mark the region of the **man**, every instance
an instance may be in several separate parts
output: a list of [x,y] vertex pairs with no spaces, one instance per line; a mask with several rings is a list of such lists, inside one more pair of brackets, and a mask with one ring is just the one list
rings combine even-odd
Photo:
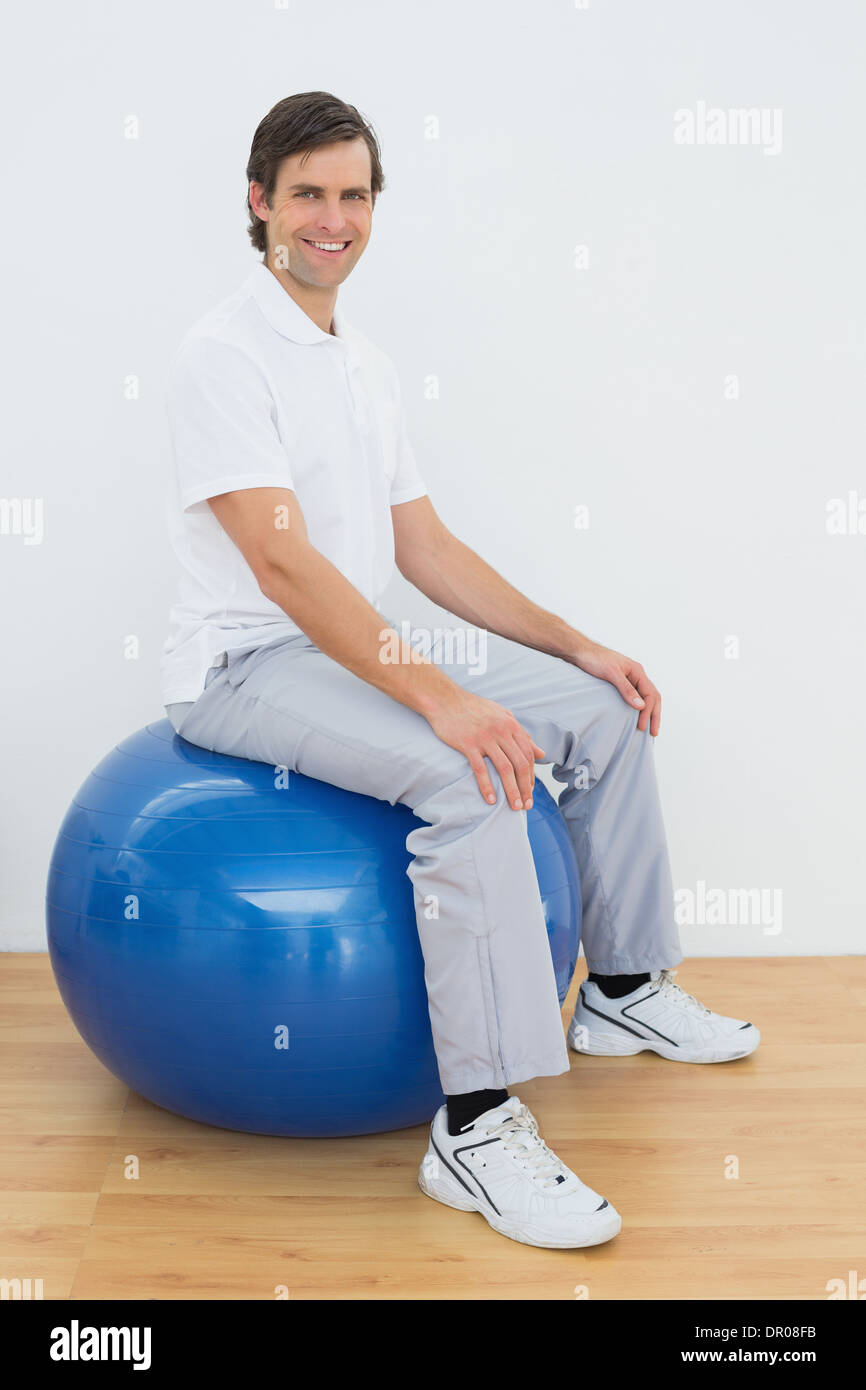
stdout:
[[[375,201],[384,184],[376,136],[357,110],[327,93],[313,91],[280,101],[256,129],[247,170],[250,239],[262,257],[243,284],[187,332],[172,365],[167,404],[177,473],[170,521],[183,577],[163,661],[165,706],[177,732],[201,747],[280,766],[394,803],[403,801],[426,823],[407,838],[434,1043],[446,1104],[434,1118],[419,1181],[424,1193],[456,1208],[481,1212],[495,1229],[521,1242],[550,1247],[587,1246],[608,1240],[621,1229],[619,1213],[549,1150],[530,1111],[508,1087],[570,1068],[524,812],[532,803],[535,761],[550,761],[581,873],[584,949],[590,971],[567,1035],[572,1048],[591,1055],[623,1055],[649,1049],[676,1061],[711,1062],[746,1056],[760,1041],[753,1025],[711,1013],[674,983],[671,968],[683,959],[673,916],[673,892],[653,764],[662,700],[640,663],[592,641],[518,592],[445,528],[431,503],[406,434],[397,373],[391,361],[342,317],[336,294],[369,243]],[[487,637],[485,668],[403,642],[377,607],[395,563],[412,585]]]

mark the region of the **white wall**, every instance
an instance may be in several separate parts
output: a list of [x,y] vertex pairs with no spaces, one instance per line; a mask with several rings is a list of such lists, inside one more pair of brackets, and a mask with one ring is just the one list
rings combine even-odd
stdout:
[[[43,542],[0,534],[4,600],[2,947],[43,949],[42,901],[49,850],[69,799],[113,742],[161,714],[158,666],[174,575],[162,514],[168,459],[162,397],[168,360],[187,325],[239,283],[255,259],[245,235],[244,168],[256,122],[283,95],[323,87],[356,104],[378,128],[389,186],[375,211],[373,241],[340,298],[348,317],[396,358],[417,454],[437,506],[449,525],[521,588],[593,637],[641,659],[665,696],[656,754],[677,889],[782,890],[782,931],[768,934],[763,923],[683,926],[685,952],[696,955],[843,953],[863,950],[864,533],[827,534],[829,499],[866,496],[863,458],[864,254],[862,6],[852,3],[601,0],[441,0],[436,6],[377,0],[272,6],[235,0],[162,0],[133,8],[105,0],[75,5],[19,6],[3,85],[5,457],[0,494],[44,500]],[[676,144],[674,111],[698,105],[781,111],[781,144]],[[589,529],[573,526],[578,504],[589,506]],[[126,118],[139,119],[139,139],[124,139]],[[424,397],[429,375],[439,378],[439,400]],[[124,398],[127,376],[138,378],[139,399]],[[406,610],[421,619],[430,607],[418,597]],[[137,660],[123,655],[129,635],[140,642]],[[725,658],[727,637],[739,639],[739,658]],[[587,247],[588,267],[575,268],[576,247]],[[399,581],[386,611],[404,603]]]

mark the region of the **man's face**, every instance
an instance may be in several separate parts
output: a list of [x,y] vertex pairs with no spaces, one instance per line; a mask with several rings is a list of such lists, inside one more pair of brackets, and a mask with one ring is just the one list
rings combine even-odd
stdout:
[[[287,156],[280,165],[267,226],[269,257],[276,269],[286,269],[298,281],[316,287],[336,286],[346,279],[363,252],[371,232],[372,207],[370,151],[361,137],[313,149],[301,165],[302,154]],[[322,249],[322,243],[341,248],[337,250]]]

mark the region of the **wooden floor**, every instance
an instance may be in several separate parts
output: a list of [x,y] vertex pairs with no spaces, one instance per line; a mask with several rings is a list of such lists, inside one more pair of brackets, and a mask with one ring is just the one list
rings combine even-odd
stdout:
[[[513,1087],[532,1109],[551,1148],[621,1211],[624,1231],[613,1241],[589,1251],[549,1251],[519,1245],[493,1232],[481,1217],[445,1208],[419,1193],[415,1177],[426,1146],[426,1127],[350,1140],[281,1139],[216,1130],[177,1118],[129,1092],[89,1052],[68,1020],[56,990],[47,955],[0,955],[0,1278],[42,1278],[45,1299],[273,1299],[280,1285],[295,1299],[574,1299],[576,1287],[591,1299],[826,1299],[827,1280],[866,1276],[866,1106],[866,957],[691,961],[680,967],[678,981],[713,1008],[755,1022],[765,1039],[752,1058],[711,1066],[676,1064],[648,1054],[616,1060],[572,1055],[571,1073]],[[129,1154],[140,1161],[139,1179],[123,1176]],[[570,1019],[577,979],[562,1014]],[[725,1177],[735,1159],[740,1176]]]

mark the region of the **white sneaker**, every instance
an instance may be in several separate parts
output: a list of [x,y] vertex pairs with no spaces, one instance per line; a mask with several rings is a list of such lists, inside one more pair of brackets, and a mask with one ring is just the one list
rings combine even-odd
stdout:
[[571,1049],[585,1054],[607,1056],[630,1055],[649,1049],[670,1060],[703,1063],[726,1061],[748,1056],[760,1043],[760,1034],[753,1024],[714,1013],[674,982],[676,971],[666,969],[652,972],[650,981],[620,999],[607,998],[596,983],[586,980],[580,987],[577,1004],[567,1034]]
[[599,1244],[619,1234],[622,1218],[606,1200],[586,1185],[547,1147],[539,1135],[537,1123],[528,1108],[512,1095],[505,1103],[484,1113],[454,1137],[448,1133],[447,1107],[443,1105],[432,1120],[429,1145],[419,1173],[419,1185],[425,1194],[458,1210],[480,1212],[495,1230],[521,1243],[550,1248],[575,1248]]

